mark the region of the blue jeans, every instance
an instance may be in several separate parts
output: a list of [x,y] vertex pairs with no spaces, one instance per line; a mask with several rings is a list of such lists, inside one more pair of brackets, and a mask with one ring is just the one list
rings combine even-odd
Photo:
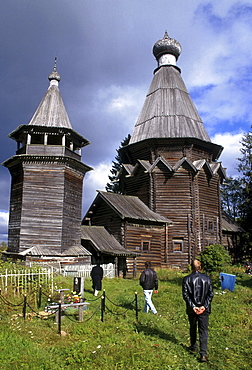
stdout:
[[157,311],[153,303],[151,297],[152,299],[152,296],[153,290],[143,290],[144,294],[145,302],[144,312],[147,313],[148,313],[149,309],[155,314],[157,313]]

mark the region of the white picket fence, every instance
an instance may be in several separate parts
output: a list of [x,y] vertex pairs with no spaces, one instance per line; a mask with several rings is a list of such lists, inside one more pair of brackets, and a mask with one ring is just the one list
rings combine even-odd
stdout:
[[[82,264],[84,265],[67,265],[62,268],[60,273],[65,276],[82,277],[86,278],[90,278],[90,276],[93,265],[85,264],[87,265]],[[103,276],[109,278],[114,278],[115,276],[115,265],[111,263],[109,264],[105,264],[100,266],[103,268]]]
[[40,285],[48,287],[53,292],[53,269],[49,268],[40,268],[38,269],[16,270],[12,270],[6,269],[5,272],[0,274],[0,289],[6,291],[13,288],[14,293],[25,293],[34,289],[39,288]]
[[[86,278],[90,278],[90,276],[93,265],[89,264],[77,265],[64,265],[63,267],[57,266],[52,266],[48,265],[38,269],[33,268],[21,270],[14,270],[6,269],[4,273],[0,273],[0,289],[6,292],[10,289],[12,289],[14,293],[20,294],[28,292],[32,290],[38,289],[40,285],[47,286],[53,293],[54,287],[54,273],[62,274],[63,276],[82,277]],[[101,265],[104,273],[104,277],[111,278],[115,278],[115,265],[111,263],[107,264]]]

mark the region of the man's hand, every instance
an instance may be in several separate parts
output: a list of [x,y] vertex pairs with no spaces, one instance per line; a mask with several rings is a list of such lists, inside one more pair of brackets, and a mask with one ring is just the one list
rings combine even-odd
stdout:
[[154,293],[157,294],[158,294],[158,290],[154,290]]
[[202,314],[205,310],[205,307],[203,306],[199,307],[195,307],[194,306],[193,311],[198,315]]

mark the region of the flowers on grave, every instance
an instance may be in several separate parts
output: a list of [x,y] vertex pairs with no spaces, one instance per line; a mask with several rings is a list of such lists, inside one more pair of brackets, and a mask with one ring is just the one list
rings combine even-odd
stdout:
[[81,302],[81,293],[78,293],[78,294],[74,291],[73,293],[72,291],[70,295],[69,293],[66,297],[66,302],[70,304],[71,303],[77,303]]

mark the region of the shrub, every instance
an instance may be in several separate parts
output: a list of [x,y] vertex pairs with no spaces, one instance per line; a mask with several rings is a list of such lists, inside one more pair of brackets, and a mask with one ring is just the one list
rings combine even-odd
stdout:
[[207,246],[205,250],[200,253],[199,259],[201,263],[203,268],[207,273],[211,274],[215,272],[219,272],[225,267],[223,266],[230,265],[231,263],[231,258],[223,246],[219,244],[218,244]]

